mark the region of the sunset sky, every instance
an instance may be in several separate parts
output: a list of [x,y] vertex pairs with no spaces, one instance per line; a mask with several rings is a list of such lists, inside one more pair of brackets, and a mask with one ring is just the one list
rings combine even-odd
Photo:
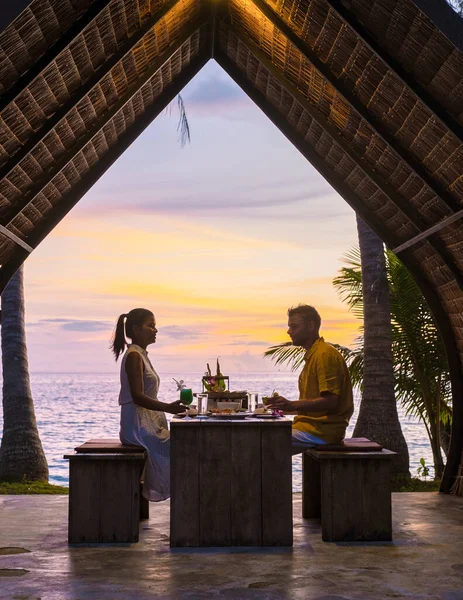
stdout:
[[212,60],[182,92],[193,138],[183,150],[178,141],[176,108],[158,118],[28,259],[25,268],[27,337],[31,372],[108,372],[116,369],[107,345],[118,315],[140,305],[154,311],[159,328],[158,343],[148,350],[159,371],[181,373],[201,371],[219,355],[225,372],[269,371],[275,368],[261,356],[268,345],[286,340],[286,311],[289,305],[305,302],[316,305],[322,315],[322,333],[326,340],[347,344],[353,341],[359,324],[339,300],[331,282],[341,265],[341,256],[357,243],[354,213],[260,111]]

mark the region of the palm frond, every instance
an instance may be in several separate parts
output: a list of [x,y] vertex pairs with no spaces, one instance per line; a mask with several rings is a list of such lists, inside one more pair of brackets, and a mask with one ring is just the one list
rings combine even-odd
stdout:
[[270,358],[274,361],[276,365],[283,364],[288,364],[293,372],[300,368],[304,360],[305,350],[301,347],[292,345],[290,341],[269,347],[262,356]]
[[182,96],[179,94],[177,98],[179,113],[179,118],[177,128],[178,133],[179,131],[179,137],[182,149],[186,144],[187,142],[191,144],[191,140],[189,124],[186,113],[185,105]]

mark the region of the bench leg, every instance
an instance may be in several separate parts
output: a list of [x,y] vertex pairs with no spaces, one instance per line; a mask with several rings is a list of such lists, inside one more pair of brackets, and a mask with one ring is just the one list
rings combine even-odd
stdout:
[[321,518],[321,483],[320,466],[317,460],[308,455],[304,452],[302,455],[303,469],[302,511],[303,518]]
[[389,460],[377,460],[366,458],[356,459],[332,460],[322,459],[321,463],[322,509],[322,541],[392,541],[391,489],[390,484],[390,470],[391,466]]
[[143,487],[143,481],[140,481],[140,520],[145,520],[149,519],[149,501],[145,498],[144,497],[142,493]]

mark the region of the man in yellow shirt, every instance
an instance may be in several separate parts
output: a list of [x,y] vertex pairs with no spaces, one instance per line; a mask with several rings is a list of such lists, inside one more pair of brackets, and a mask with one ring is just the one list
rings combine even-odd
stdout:
[[354,410],[352,388],[347,366],[341,354],[331,345],[327,343],[319,335],[321,320],[320,316],[314,307],[302,304],[288,310],[288,333],[294,346],[302,346],[306,350],[305,365],[299,377],[299,401],[290,401],[278,395],[272,403],[274,407],[289,413],[296,413],[292,428],[293,446],[293,455],[302,452],[308,448],[325,443],[340,443],[344,438],[346,429]]

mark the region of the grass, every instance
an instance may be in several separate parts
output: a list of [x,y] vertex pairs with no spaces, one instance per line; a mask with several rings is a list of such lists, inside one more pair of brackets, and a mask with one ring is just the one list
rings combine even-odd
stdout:
[[46,482],[30,481],[24,481],[20,482],[0,482],[0,495],[26,495],[37,494],[60,495],[68,495],[69,491],[67,487],[53,485]]
[[425,481],[421,479],[417,478],[397,478],[392,484],[392,492],[434,492],[439,491],[440,484],[440,480],[429,479]]
[[[69,489],[66,487],[54,485],[44,482],[36,482],[24,481],[22,482],[0,482],[0,495],[26,495],[35,494],[68,495]],[[416,478],[408,478],[406,479],[399,479],[393,482],[392,487],[392,492],[434,492],[439,490],[440,481],[431,479],[426,481]]]

